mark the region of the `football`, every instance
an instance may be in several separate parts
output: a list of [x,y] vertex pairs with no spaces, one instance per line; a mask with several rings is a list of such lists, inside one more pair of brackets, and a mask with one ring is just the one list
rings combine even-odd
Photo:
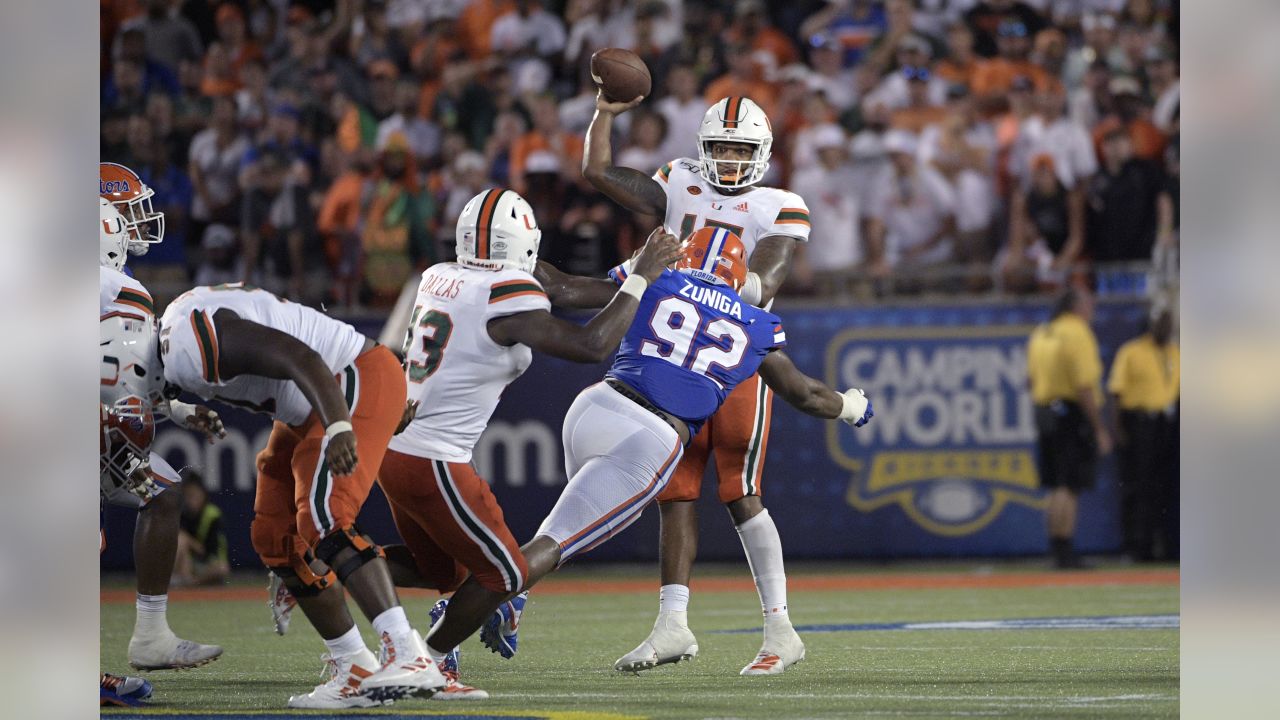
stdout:
[[604,48],[593,54],[590,66],[593,81],[602,89],[605,99],[611,102],[628,102],[639,96],[648,96],[652,89],[652,78],[649,70],[641,58],[631,51],[620,48]]

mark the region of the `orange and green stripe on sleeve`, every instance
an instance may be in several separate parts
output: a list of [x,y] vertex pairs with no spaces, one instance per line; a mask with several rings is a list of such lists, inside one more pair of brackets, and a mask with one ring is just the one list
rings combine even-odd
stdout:
[[154,304],[152,299],[146,292],[135,290],[128,288],[122,288],[117,296],[115,301],[120,304],[130,306],[143,311],[148,315],[154,315]]
[[658,174],[664,182],[668,182],[671,169],[671,163],[667,163],[658,170]]
[[218,350],[217,339],[212,324],[203,311],[195,310],[190,314],[190,319],[201,358],[202,368],[202,375],[207,382],[214,383],[220,382],[218,367]]
[[491,288],[489,304],[492,304],[524,296],[539,296],[545,298],[545,291],[535,282],[524,280],[513,280],[494,284]]
[[783,225],[790,224],[810,226],[809,212],[803,208],[784,208],[780,210],[774,224]]

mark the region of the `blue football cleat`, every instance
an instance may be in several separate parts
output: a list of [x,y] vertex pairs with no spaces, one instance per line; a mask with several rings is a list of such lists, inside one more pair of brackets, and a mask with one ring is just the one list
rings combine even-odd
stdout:
[[117,676],[102,672],[100,687],[100,706],[138,707],[151,696],[154,686],[148,681],[139,677]]
[[483,645],[507,659],[513,657],[517,650],[518,640],[518,625],[528,597],[528,590],[503,603],[481,629],[480,638]]
[[[439,663],[439,667],[442,673],[452,672],[456,674],[459,668],[460,653],[460,649],[455,647],[448,653],[443,661]],[[442,598],[430,609],[431,627],[433,627],[444,617],[448,602],[448,598]]]
[[[446,677],[446,685],[431,696],[431,700],[482,700],[490,698],[488,692],[462,683],[459,677],[460,648],[454,647],[438,665],[441,672]],[[432,608],[430,612],[431,624],[433,628],[444,616],[448,603],[448,599],[441,599]]]

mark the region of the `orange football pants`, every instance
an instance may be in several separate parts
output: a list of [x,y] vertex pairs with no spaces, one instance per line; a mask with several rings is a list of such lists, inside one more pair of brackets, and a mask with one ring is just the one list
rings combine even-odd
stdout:
[[258,479],[251,535],[255,549],[267,567],[300,566],[304,552],[330,532],[352,526],[373,485],[390,440],[400,420],[406,401],[406,382],[401,364],[386,347],[379,345],[367,351],[335,377],[347,401],[356,438],[357,466],[351,476],[335,477],[322,457],[326,446],[325,430],[315,412],[300,427],[275,422],[266,447],[257,457]]
[[761,482],[771,417],[773,393],[757,374],[734,387],[718,411],[709,418],[687,448],[669,484],[657,498],[659,503],[697,500],[701,494],[701,488],[708,461],[714,455],[718,480],[718,497],[721,503],[730,503],[746,496],[762,496]]
[[445,593],[455,590],[471,572],[484,588],[495,592],[514,592],[522,588],[527,577],[527,566],[519,546],[505,523],[502,510],[488,485],[470,464],[448,462],[387,450],[378,481],[388,499],[397,529],[413,557],[419,574],[428,586]]

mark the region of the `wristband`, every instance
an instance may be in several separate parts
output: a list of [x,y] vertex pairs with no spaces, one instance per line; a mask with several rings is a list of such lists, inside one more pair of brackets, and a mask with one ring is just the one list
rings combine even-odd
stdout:
[[336,421],[328,426],[325,431],[325,439],[328,440],[340,433],[353,431],[352,423],[348,421]]
[[749,271],[746,276],[743,286],[739,294],[741,298],[749,304],[759,306],[762,299],[762,284],[758,274]]
[[620,287],[619,292],[624,293],[633,297],[638,301],[642,298],[649,284],[645,278],[635,274],[630,274]]

